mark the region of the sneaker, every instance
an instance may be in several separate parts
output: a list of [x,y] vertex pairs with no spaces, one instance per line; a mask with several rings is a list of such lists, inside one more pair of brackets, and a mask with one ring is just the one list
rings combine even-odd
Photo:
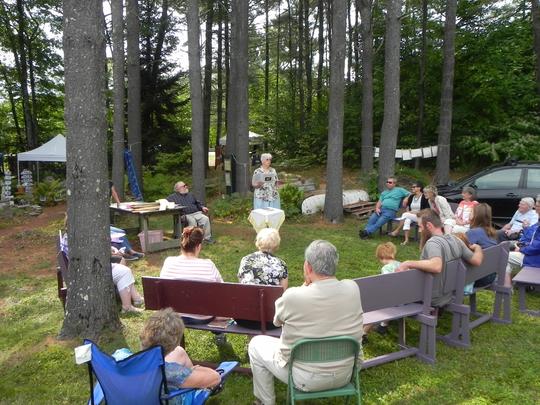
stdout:
[[133,256],[140,259],[141,258],[145,257],[145,254],[143,253],[133,251],[132,256]]
[[135,300],[133,301],[133,305],[136,307],[140,307],[144,305],[144,299],[142,298],[139,300]]
[[367,231],[363,230],[361,230],[360,232],[359,230],[359,235],[360,239],[368,239],[370,235]]
[[375,331],[381,335],[384,335],[388,333],[388,326],[384,326],[380,324],[374,328]]
[[211,238],[206,239],[205,238],[203,242],[210,245],[213,244],[217,243],[216,242],[213,238],[209,237]]
[[124,258],[124,260],[128,261],[132,261],[139,260],[139,257],[138,257],[134,255],[125,255]]

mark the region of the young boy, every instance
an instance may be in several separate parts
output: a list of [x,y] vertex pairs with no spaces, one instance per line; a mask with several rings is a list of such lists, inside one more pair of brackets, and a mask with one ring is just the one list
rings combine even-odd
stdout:
[[391,242],[386,242],[377,246],[376,251],[376,255],[378,259],[383,265],[381,269],[381,274],[393,273],[401,262],[394,260],[397,252],[396,246]]

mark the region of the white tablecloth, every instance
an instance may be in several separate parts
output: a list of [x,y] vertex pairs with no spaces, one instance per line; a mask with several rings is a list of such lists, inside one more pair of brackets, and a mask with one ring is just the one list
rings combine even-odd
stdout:
[[250,222],[257,233],[264,228],[273,228],[279,230],[280,226],[281,226],[285,219],[285,214],[283,210],[274,208],[264,208],[252,210],[248,218],[249,222]]

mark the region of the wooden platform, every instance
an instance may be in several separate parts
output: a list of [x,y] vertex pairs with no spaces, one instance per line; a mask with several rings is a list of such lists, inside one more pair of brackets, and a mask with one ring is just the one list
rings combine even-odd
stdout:
[[375,210],[376,202],[364,201],[359,202],[345,205],[343,206],[344,212],[352,214],[358,218],[362,218],[362,217],[371,215]]

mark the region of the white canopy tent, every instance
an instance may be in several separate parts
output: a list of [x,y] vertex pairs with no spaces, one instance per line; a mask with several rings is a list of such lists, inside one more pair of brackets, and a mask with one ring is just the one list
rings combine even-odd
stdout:
[[[24,161],[47,162],[66,162],[66,138],[62,135],[58,135],[46,143],[35,149],[17,154],[17,177],[20,182],[20,171],[19,162]],[[39,162],[38,164],[38,182],[39,180]]]
[[[262,143],[264,139],[263,135],[255,133],[251,131],[249,131],[249,143],[252,144],[257,144]],[[226,145],[226,137],[221,137],[219,141],[220,145]]]

